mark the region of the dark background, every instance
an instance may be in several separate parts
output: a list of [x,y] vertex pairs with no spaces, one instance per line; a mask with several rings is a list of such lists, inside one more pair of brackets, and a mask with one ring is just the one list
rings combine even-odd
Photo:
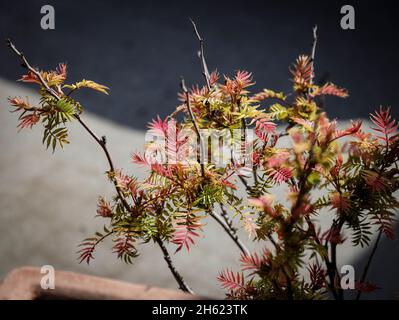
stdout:
[[[68,62],[71,80],[90,79],[111,87],[110,96],[88,92],[80,93],[80,99],[88,110],[124,125],[144,129],[147,122],[158,114],[164,116],[174,110],[181,74],[189,84],[203,82],[199,61],[196,55],[198,43],[187,17],[195,19],[206,42],[206,55],[210,69],[217,68],[221,73],[230,74],[239,69],[246,69],[253,72],[259,90],[264,87],[289,92],[290,87],[288,67],[300,53],[310,53],[313,25],[317,24],[319,28],[319,40],[316,56],[316,71],[319,80],[328,79],[350,90],[350,98],[345,100],[331,98],[327,100],[327,110],[332,117],[353,119],[366,116],[380,105],[390,105],[398,116],[397,76],[399,71],[397,57],[399,23],[393,1],[223,1],[142,1],[32,1],[0,1],[0,38],[11,37],[17,46],[26,53],[32,63],[44,69],[53,68],[60,62]],[[5,46],[0,46],[0,76],[12,80],[18,78],[22,72],[16,59]],[[356,14],[356,30],[342,30],[340,26],[340,7],[345,4],[353,4]],[[40,7],[48,3],[55,7],[56,30],[42,30],[40,26]]]
[[[399,115],[397,87],[399,70],[397,59],[398,47],[399,13],[392,1],[249,1],[162,1],[156,2],[112,1],[52,1],[48,0],[12,1],[0,1],[0,39],[10,37],[19,48],[23,50],[33,64],[43,69],[55,68],[59,62],[68,62],[70,82],[86,78],[111,87],[110,96],[87,91],[80,93],[79,99],[89,111],[116,122],[137,129],[144,129],[147,122],[159,114],[163,116],[173,111],[176,105],[176,94],[179,89],[179,78],[182,74],[189,84],[202,83],[201,68],[197,56],[198,42],[187,17],[195,19],[206,42],[206,54],[209,67],[230,75],[239,68],[252,71],[257,82],[256,89],[267,88],[289,92],[290,88],[288,66],[302,53],[310,53],[312,41],[312,28],[316,23],[320,31],[315,63],[318,80],[330,80],[350,90],[350,98],[343,100],[332,98],[327,99],[327,110],[330,116],[345,119],[364,118],[380,105],[391,106],[395,115]],[[377,253],[368,277],[384,288],[367,297],[392,298],[392,293],[398,291],[398,242],[383,241]],[[22,72],[17,59],[5,46],[0,45],[0,77],[12,80],[19,78]],[[342,30],[340,26],[340,8],[345,4],[352,4],[356,11],[356,30]],[[55,7],[56,30],[42,30],[40,8],[48,3]],[[364,255],[356,264],[363,267],[368,255]]]

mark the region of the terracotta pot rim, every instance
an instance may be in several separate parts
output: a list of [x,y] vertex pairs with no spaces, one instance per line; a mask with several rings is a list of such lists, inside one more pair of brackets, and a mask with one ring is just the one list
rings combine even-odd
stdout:
[[55,271],[55,289],[41,289],[40,282],[43,276],[38,267],[24,266],[10,271],[3,280],[0,285],[0,300],[28,300],[55,299],[112,300],[116,299],[131,300],[184,300],[201,299],[200,297],[191,295],[180,291],[130,283],[112,279],[65,271]]

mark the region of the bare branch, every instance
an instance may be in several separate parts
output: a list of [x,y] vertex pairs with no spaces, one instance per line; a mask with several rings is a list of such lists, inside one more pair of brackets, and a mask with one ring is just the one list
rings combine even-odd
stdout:
[[[362,282],[362,283],[366,281],[367,275],[373,259],[379,244],[382,234],[383,230],[381,228],[378,234],[377,239],[375,243],[368,259],[364,270],[360,281]],[[356,300],[359,300],[361,296],[362,293],[359,289],[356,298]]]
[[[103,150],[105,154],[110,168],[110,172],[115,172],[115,168],[110,154],[106,145],[106,139],[100,138],[91,130],[78,114],[75,114],[74,116],[82,126],[93,138],[100,146]],[[113,183],[117,192],[118,196],[126,210],[129,212],[131,211],[131,208],[122,194],[122,193],[115,178],[112,178]]]
[[191,294],[194,294],[193,290],[186,284],[184,280],[180,274],[176,269],[173,264],[169,253],[162,240],[156,237],[155,241],[157,242],[161,249],[163,253],[164,259],[166,262],[171,272],[174,276],[179,285],[179,287],[181,290]]
[[229,234],[231,234],[231,236],[236,243],[238,247],[239,247],[243,254],[248,255],[250,254],[249,250],[246,247],[241,241],[238,236],[237,233],[237,228],[234,227],[232,219],[230,219],[226,210],[222,204],[220,204],[221,212],[221,216],[224,220],[226,225],[228,226],[230,230]]
[[51,88],[49,87],[47,83],[43,78],[39,71],[38,71],[30,65],[23,53],[17,49],[10,39],[7,39],[6,42],[7,46],[18,55],[21,61],[21,65],[25,68],[29,70],[31,72],[37,77],[48,93],[58,100],[60,99],[56,92]]
[[236,233],[231,231],[230,227],[223,221],[222,217],[221,217],[215,212],[210,210],[209,215],[217,221],[223,228],[230,237],[235,243],[244,255],[249,256],[250,254],[248,250],[241,241],[238,237]]
[[210,92],[211,88],[210,81],[210,76],[209,72],[205,58],[204,53],[204,40],[201,36],[194,21],[191,18],[189,19],[192,24],[197,37],[199,41],[200,47],[198,54],[201,61],[202,67],[202,71],[203,75],[205,78],[207,87]]
[[312,72],[314,77],[314,65],[316,49],[318,38],[317,34],[317,30],[318,28],[316,24],[313,28],[313,41],[311,54]]
[[227,211],[224,207],[223,204],[220,204],[221,211],[221,215],[224,220],[231,230],[231,231],[236,233],[237,232],[237,228],[234,227],[232,219],[229,216]]

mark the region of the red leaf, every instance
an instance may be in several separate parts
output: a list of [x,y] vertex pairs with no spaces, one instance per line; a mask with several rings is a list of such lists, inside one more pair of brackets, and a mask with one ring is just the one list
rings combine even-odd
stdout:
[[40,80],[38,78],[32,71],[27,71],[29,72],[25,75],[23,75],[19,81],[30,83],[36,83],[41,84]]
[[291,179],[292,175],[292,169],[291,169],[283,167],[281,168],[271,168],[267,170],[268,173],[270,178],[272,179],[274,183],[279,184],[283,182],[285,182]]
[[267,119],[261,118],[256,121],[255,128],[255,134],[263,141],[261,142],[267,143],[270,134],[271,135],[276,136],[276,129],[277,125],[271,121]]
[[252,85],[254,83],[250,82],[252,81],[252,75],[250,72],[244,71],[237,71],[235,78],[235,81],[238,88],[240,90],[247,87]]
[[383,134],[383,136],[379,136],[377,137],[387,143],[392,142],[399,136],[395,135],[394,137],[388,137],[392,134],[397,131],[399,125],[395,119],[393,119],[390,113],[390,107],[384,110],[381,105],[380,111],[376,111],[375,114],[370,114],[370,119],[376,127],[373,127],[372,129]]
[[157,119],[153,119],[148,125],[148,127],[152,134],[156,135],[157,136],[166,136],[168,129],[168,119],[162,120],[158,115]]
[[387,182],[386,178],[383,177],[376,172],[368,170],[363,171],[363,176],[367,185],[373,190],[371,191],[378,192],[384,191],[390,188]]
[[82,263],[84,260],[88,265],[92,259],[94,259],[93,253],[94,253],[96,245],[97,244],[95,240],[88,240],[83,242],[78,246],[83,247],[77,253],[79,254],[78,261],[79,259],[79,263]]
[[103,197],[99,197],[99,199],[97,207],[97,214],[102,217],[107,218],[113,217],[112,216],[112,210],[111,206],[107,200]]
[[322,288],[324,286],[326,279],[325,280],[326,274],[321,265],[317,263],[318,264],[313,264],[310,266],[308,268],[309,275],[312,287],[313,290],[317,290]]
[[391,240],[395,240],[396,238],[396,233],[394,224],[395,220],[393,216],[388,212],[383,212],[379,214],[377,214],[374,218],[373,216],[374,223],[376,226],[377,224],[380,231],[381,229],[384,234],[385,234],[387,238]]
[[92,259],[94,259],[93,255],[96,248],[98,244],[104,240],[104,239],[113,234],[113,231],[109,231],[104,227],[105,234],[104,232],[104,234],[97,232],[94,237],[88,238],[87,238],[80,243],[78,247],[82,248],[77,251],[79,255],[78,259],[81,264],[84,260],[88,265]]
[[345,136],[356,134],[360,130],[362,123],[361,121],[355,121],[354,123],[353,121],[351,127],[348,128],[344,130],[338,130],[336,131],[335,136],[333,140],[335,140]]
[[301,91],[306,89],[310,85],[313,78],[313,72],[312,61],[310,57],[305,55],[300,55],[302,56],[299,56],[294,65],[290,70],[290,71],[292,75],[292,79],[294,83],[295,89]]
[[226,179],[222,179],[220,182],[221,184],[226,186],[230,188],[235,190],[237,189],[236,185],[232,183]]
[[40,119],[40,115],[39,117],[34,111],[34,113],[27,115],[24,116],[20,118],[20,122],[18,126],[21,129],[28,128],[32,128],[33,126],[33,125],[37,124]]
[[194,216],[193,214],[188,214],[185,218],[178,219],[176,223],[175,230],[172,241],[173,243],[178,245],[177,249],[176,249],[175,253],[179,252],[185,246],[188,252],[191,245],[195,243],[194,240],[195,237],[201,237],[196,231],[201,230],[203,225],[198,221],[203,217]]
[[243,271],[250,270],[255,271],[259,270],[262,266],[267,264],[269,263],[270,251],[266,249],[264,249],[263,253],[260,257],[256,252],[249,255],[247,255],[241,254],[240,262],[241,262],[242,269]]
[[267,213],[272,217],[276,217],[277,213],[273,205],[274,197],[268,194],[264,194],[258,198],[249,198],[248,201],[250,205],[258,207],[263,209],[263,211]]
[[337,86],[332,83],[327,83],[321,87],[313,92],[310,96],[314,97],[322,95],[331,95],[339,97],[344,98],[348,97],[348,93],[347,90],[342,88],[338,88]]
[[362,282],[358,281],[355,283],[355,287],[357,291],[358,290],[363,293],[369,293],[381,288],[378,286],[369,282]]
[[234,291],[240,290],[245,288],[244,277],[243,273],[239,272],[235,273],[229,270],[228,270],[219,273],[219,277],[218,275],[217,279],[220,283],[221,281],[221,285],[224,289],[228,289]]
[[331,176],[336,177],[338,177],[340,173],[340,171],[342,167],[343,162],[343,158],[341,154],[339,154],[336,159],[334,167],[330,170],[330,172]]
[[133,153],[131,158],[133,163],[144,166],[150,167],[151,165],[151,164],[144,155],[142,156],[141,154],[137,153]]
[[13,106],[16,107],[16,110],[10,112],[13,112],[25,109],[30,109],[31,107],[29,103],[20,98],[16,97],[12,98],[8,98],[9,103]]
[[116,240],[116,244],[113,247],[113,252],[117,254],[118,259],[122,259],[126,262],[129,263],[133,262],[130,260],[138,255],[138,254],[136,249],[134,245],[134,241],[135,240],[130,237],[121,237]]
[[337,209],[338,212],[340,213],[347,212],[350,208],[350,201],[347,197],[343,195],[338,192],[333,192],[331,193],[330,193],[329,197],[332,208]]
[[171,178],[172,178],[173,175],[172,166],[167,165],[165,166],[158,163],[155,163],[151,165],[151,170],[155,172],[157,174],[164,177]]
[[64,63],[59,63],[59,65],[56,69],[57,74],[63,77],[64,81],[67,77],[67,65]]
[[238,95],[236,94],[242,93],[242,89],[243,89],[254,84],[254,83],[250,82],[252,81],[252,74],[246,71],[237,71],[237,72],[233,80],[226,76],[225,77],[225,84],[220,86],[222,91],[226,94],[231,95]]
[[213,71],[210,75],[210,77],[209,81],[211,86],[212,86],[217,82],[219,78],[219,74],[217,70]]

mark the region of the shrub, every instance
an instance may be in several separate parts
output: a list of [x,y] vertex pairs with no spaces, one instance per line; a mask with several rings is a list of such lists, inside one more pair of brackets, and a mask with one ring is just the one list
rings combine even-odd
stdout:
[[[153,242],[159,246],[172,273],[182,291],[193,292],[174,266],[165,243],[175,243],[177,252],[190,249],[204,230],[203,218],[209,216],[217,221],[236,244],[241,252],[242,271],[234,272],[228,269],[220,273],[218,279],[230,299],[317,299],[332,296],[337,299],[344,299],[337,264],[337,249],[343,242],[351,240],[354,246],[368,246],[373,232],[377,232],[377,239],[365,270],[357,280],[358,295],[376,288],[367,281],[367,272],[381,236],[394,238],[394,210],[399,206],[394,194],[399,186],[397,121],[392,118],[389,108],[381,108],[370,116],[373,126],[371,133],[362,132],[362,123],[358,121],[343,130],[338,129],[337,121],[330,121],[322,107],[323,98],[327,95],[346,98],[349,92],[329,82],[321,85],[314,84],[314,56],[317,37],[314,29],[314,43],[311,56],[301,55],[290,68],[293,91],[290,95],[268,89],[251,95],[250,88],[253,84],[252,75],[246,71],[237,71],[233,77],[220,76],[217,70],[209,74],[204,55],[203,40],[193,22],[200,45],[199,53],[205,84],[188,89],[182,79],[179,105],[174,113],[164,119],[157,118],[148,125],[153,139],[146,146],[144,154],[132,154],[132,162],[147,168],[148,176],[140,181],[116,168],[108,151],[105,137],[98,137],[82,119],[83,106],[71,96],[77,90],[88,88],[107,94],[107,87],[88,80],[66,85],[68,67],[61,63],[55,71],[40,71],[32,67],[22,53],[9,41],[8,45],[20,58],[28,72],[19,80],[37,85],[41,98],[39,106],[33,106],[26,100],[16,97],[8,99],[19,115],[19,128],[23,129],[43,125],[43,144],[54,151],[69,143],[68,123],[78,121],[104,152],[109,164],[108,177],[115,187],[115,195],[110,201],[99,197],[97,214],[107,220],[104,230],[84,240],[79,251],[80,262],[90,262],[94,257],[95,248],[107,237],[114,238],[113,250],[120,259],[130,264],[138,254],[137,245],[138,241]],[[250,253],[238,237],[233,216],[255,242],[264,243],[265,249],[261,252]],[[216,133],[228,140],[221,148],[206,148],[209,136]],[[333,222],[327,230],[323,230],[315,218],[324,208],[324,213],[333,217]],[[287,201],[279,202],[272,196],[276,186],[287,189]],[[213,161],[221,155],[229,157],[227,162]],[[350,237],[345,238],[343,228],[349,229]],[[248,194],[246,198],[238,194],[240,189]],[[323,193],[320,197],[315,197],[315,189]]]

